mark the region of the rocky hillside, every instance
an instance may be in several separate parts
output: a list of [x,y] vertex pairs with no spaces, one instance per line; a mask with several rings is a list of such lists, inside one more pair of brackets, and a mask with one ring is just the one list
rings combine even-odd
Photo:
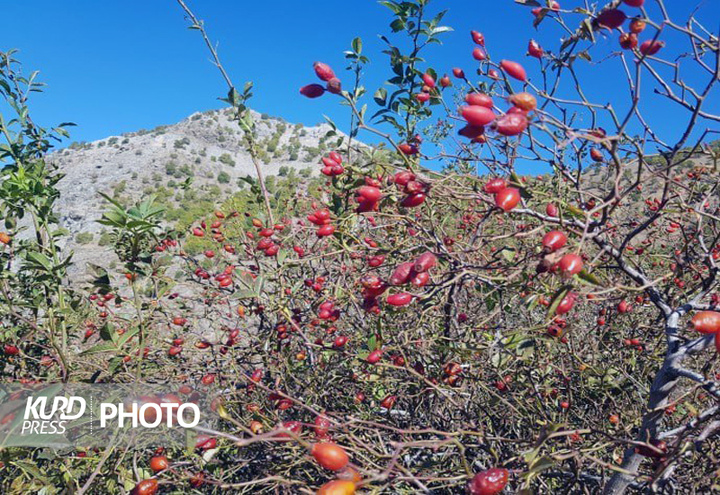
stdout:
[[[65,249],[74,250],[74,266],[69,270],[72,277],[84,275],[88,263],[107,265],[115,257],[107,246],[110,237],[97,221],[109,206],[99,193],[104,193],[127,205],[133,204],[144,197],[155,195],[166,209],[165,221],[170,224],[185,227],[197,219],[196,213],[204,214],[239,190],[248,186],[244,178],[255,178],[255,169],[242,141],[242,133],[231,117],[230,109],[193,114],[179,123],[110,137],[90,143],[75,143],[49,156],[66,176],[59,183],[61,194],[57,206],[62,226],[67,232]],[[307,178],[318,174],[321,156],[338,145],[343,136],[329,135],[332,128],[327,124],[310,127],[290,124],[280,119],[254,113],[263,170],[271,187],[276,176]],[[596,164],[585,171],[591,184],[607,185],[609,168]],[[629,200],[640,203],[658,187],[650,181],[642,192],[637,190]],[[686,162],[685,168],[703,165],[715,170],[717,165],[704,156]],[[632,174],[628,170],[626,180],[633,181]],[[720,143],[714,142],[711,148],[718,149]]]
[[[242,178],[256,176],[250,155],[244,150],[241,132],[227,109],[193,114],[179,123],[110,137],[90,143],[74,143],[67,148],[53,153],[50,158],[66,176],[59,183],[61,196],[57,204],[62,226],[69,232],[66,249],[74,250],[75,265],[70,274],[83,273],[86,263],[108,258],[108,253],[103,226],[96,222],[107,208],[106,201],[99,195],[100,191],[128,204],[155,193],[178,209],[170,220],[178,220],[185,203],[208,199],[219,202],[247,184]],[[326,124],[307,128],[300,124],[290,124],[280,119],[255,113],[263,170],[266,176],[295,174],[307,177],[317,174],[319,157],[337,144],[338,137],[327,136],[330,126]],[[182,187],[192,182],[190,189]]]

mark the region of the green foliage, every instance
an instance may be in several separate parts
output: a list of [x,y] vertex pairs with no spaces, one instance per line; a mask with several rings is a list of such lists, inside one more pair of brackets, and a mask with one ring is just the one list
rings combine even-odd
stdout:
[[79,244],[88,244],[93,241],[94,237],[93,233],[87,232],[81,232],[75,235],[75,241]]
[[222,184],[226,184],[230,182],[230,176],[227,172],[221,171],[220,173],[219,171],[217,178],[218,182]]
[[226,165],[234,167],[236,163],[229,153],[224,153],[219,156],[218,160],[222,163]]
[[[33,235],[15,241],[11,252],[4,248],[0,253],[0,282],[3,286],[0,301],[0,320],[4,328],[2,340],[20,342],[29,339],[24,351],[30,357],[38,357],[50,348],[60,365],[61,378],[66,379],[71,372],[68,362],[68,341],[73,320],[71,309],[80,310],[80,304],[73,292],[63,285],[72,258],[60,252],[55,241],[64,233],[58,227],[58,219],[53,207],[59,196],[57,184],[62,178],[55,165],[47,163],[44,158],[52,147],[51,142],[69,137],[66,127],[73,124],[64,123],[50,130],[37,126],[30,116],[28,101],[30,95],[42,91],[43,85],[36,81],[37,71],[28,77],[22,74],[19,63],[14,57],[14,51],[0,52],[0,93],[6,105],[15,115],[9,119],[0,114],[0,135],[4,141],[0,145],[0,163],[5,165],[0,171],[0,213],[10,238],[14,238],[21,220],[27,219],[32,227]],[[39,373],[36,362],[23,372]]]
[[164,209],[156,205],[153,196],[132,207],[126,209],[123,205],[108,196],[100,193],[110,204],[110,209],[106,211],[98,222],[110,228],[115,241],[115,251],[121,261],[125,262],[132,273],[136,272],[140,262],[147,263],[150,258],[152,251],[158,240],[157,234],[160,229],[159,221]]
[[101,233],[98,240],[98,245],[102,247],[108,246],[112,243],[113,239],[112,235],[108,232],[101,232]]

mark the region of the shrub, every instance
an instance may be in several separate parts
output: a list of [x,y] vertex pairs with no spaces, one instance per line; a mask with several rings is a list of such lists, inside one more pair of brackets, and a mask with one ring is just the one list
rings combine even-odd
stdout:
[[218,160],[222,163],[226,165],[234,167],[236,163],[230,154],[226,153],[224,153],[219,156]]
[[[430,1],[383,2],[393,17],[384,42],[390,65],[378,89],[364,93],[369,60],[357,38],[345,52],[348,71],[342,94],[304,88],[324,115],[330,97],[350,112],[348,135],[381,139],[375,147],[340,140],[334,124],[313,152],[323,175],[314,180],[308,167],[295,177],[255,176],[241,179],[248,186],[218,205],[221,189],[190,184],[126,205],[107,196],[103,218],[118,263],[106,260],[90,287],[76,288],[67,283],[66,260],[54,242],[57,170],[43,160],[53,139],[29,119],[7,119],[17,132],[5,133],[15,166],[4,168],[0,200],[8,230],[0,239],[4,271],[0,303],[4,344],[19,347],[1,357],[6,377],[45,381],[151,381],[167,384],[185,399],[209,395],[220,418],[203,430],[218,446],[207,450],[161,445],[173,465],[151,477],[150,457],[161,455],[155,447],[132,452],[112,445],[83,459],[19,449],[4,461],[3,492],[23,493],[87,485],[98,493],[129,492],[140,477],[168,492],[194,490],[213,494],[223,489],[277,493],[312,493],[331,478],[361,478],[363,493],[486,493],[488,480],[506,493],[712,493],[716,481],[718,366],[715,349],[720,335],[717,261],[720,257],[720,180],[706,130],[716,127],[711,98],[687,98],[666,92],[677,80],[686,84],[703,74],[702,95],[720,85],[714,73],[717,39],[696,20],[669,22],[665,8],[639,11],[654,18],[642,40],[686,38],[687,54],[673,44],[648,57],[606,46],[605,40],[622,34],[599,26],[623,17],[603,2],[572,11],[535,6],[535,25],[558,19],[569,38],[542,51],[530,43],[533,64],[502,61],[512,48],[487,40],[493,59],[484,58],[482,34],[470,33],[477,49],[470,70],[450,87],[435,70],[432,50],[450,33]],[[244,146],[262,161],[270,159],[253,129],[250,86],[228,84],[233,113],[240,121]],[[672,143],[662,143],[654,127],[669,125],[666,113],[646,110],[659,101],[671,102],[685,118]],[[598,103],[585,85],[599,77],[629,87],[604,91]],[[15,237],[19,216],[27,214],[40,236]],[[25,92],[4,91],[10,109],[26,114]],[[3,84],[29,84],[0,63]],[[205,36],[204,27],[183,4],[191,24]],[[318,62],[314,72],[326,80],[330,68]],[[493,106],[454,104],[466,98]],[[329,472],[349,461],[353,471]],[[467,84],[486,95],[469,96]],[[647,161],[659,145],[656,164]]]
[[222,171],[218,174],[217,178],[218,182],[222,184],[228,184],[230,180],[230,175],[226,172]]
[[88,232],[82,232],[75,235],[75,241],[79,244],[88,244],[93,241],[94,236],[92,233]]

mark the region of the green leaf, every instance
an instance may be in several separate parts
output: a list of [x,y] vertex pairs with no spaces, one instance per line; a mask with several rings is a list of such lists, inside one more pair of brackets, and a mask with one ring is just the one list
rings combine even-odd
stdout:
[[94,279],[92,284],[99,289],[101,294],[109,293],[110,287],[110,278],[107,271],[101,266],[88,263],[89,270],[94,274]]
[[237,106],[240,100],[240,97],[238,91],[233,87],[229,89],[228,96],[228,101],[233,107]]
[[434,28],[431,33],[433,35],[454,31],[454,29],[448,26],[439,26],[435,28]]
[[[46,484],[50,484],[50,480],[36,467],[34,463],[23,461],[18,460],[13,463],[32,478],[36,479]],[[44,436],[42,435],[36,435],[36,437],[41,438]]]
[[94,346],[91,348],[81,352],[81,355],[93,354],[112,351],[118,351],[117,347],[114,342],[104,342]]
[[601,280],[593,274],[588,272],[583,268],[578,274],[579,278],[584,281],[597,286],[604,286]]
[[106,341],[115,341],[117,336],[116,332],[114,330],[109,323],[105,323],[100,329],[99,334],[102,339]]
[[390,9],[393,13],[397,14],[400,10],[400,6],[394,2],[390,1],[381,1],[378,3]]
[[127,331],[120,336],[117,341],[117,347],[121,347],[137,334],[138,334],[139,330],[138,328],[134,328],[134,329]]
[[337,131],[337,127],[333,120],[328,117],[329,116],[323,115],[323,117],[326,121],[331,127],[334,131]]
[[41,253],[33,252],[29,252],[27,255],[28,260],[34,263],[34,264],[39,265],[47,271],[51,273],[53,265],[52,262],[48,257]]
[[572,205],[567,205],[567,211],[573,216],[574,216],[578,218],[583,218],[585,217],[585,213],[580,209]]
[[359,55],[361,54],[362,50],[362,41],[360,37],[355,37],[352,41],[351,45],[353,50]]
[[550,305],[548,308],[547,316],[548,320],[554,316],[558,306],[569,292],[572,287],[569,285],[565,285],[559,289],[554,295]]
[[390,25],[390,29],[394,32],[398,32],[404,29],[405,25],[405,22],[401,19],[395,19]]
[[123,362],[123,358],[121,357],[113,357],[109,362],[109,364],[108,369],[109,373],[114,374],[121,365]]
[[523,475],[530,479],[545,470],[549,469],[555,465],[555,461],[551,458],[547,456],[542,456],[534,461],[530,466],[530,468],[528,472]]
[[378,344],[377,339],[375,333],[368,338],[367,345],[369,349],[371,352],[375,350],[378,346]]
[[515,257],[516,253],[515,249],[510,248],[506,248],[501,251],[501,253],[504,259],[508,262],[512,262]]

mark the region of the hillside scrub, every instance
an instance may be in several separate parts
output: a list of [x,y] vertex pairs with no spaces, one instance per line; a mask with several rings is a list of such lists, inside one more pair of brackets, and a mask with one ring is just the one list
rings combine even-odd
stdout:
[[[234,86],[200,20],[179,0],[194,35],[202,38],[229,89],[225,98],[258,172],[241,191],[214,205],[205,193],[172,212],[177,229],[162,221],[174,196],[148,197],[131,207],[107,196],[103,240],[111,245],[121,264],[94,267],[94,282],[81,288],[69,283],[65,271],[72,259],[57,247],[57,169],[44,161],[55,139],[66,135],[65,125],[45,131],[28,116],[27,88],[41,88],[22,75],[12,52],[0,54],[0,91],[18,115],[0,122],[5,139],[0,204],[5,227],[0,238],[0,310],[4,381],[128,383],[141,380],[170,386],[183,401],[207,393],[220,420],[183,449],[162,445],[142,450],[115,443],[99,449],[6,448],[0,452],[2,493],[258,493],[379,494],[712,493],[719,489],[720,373],[720,295],[717,278],[720,253],[720,206],[716,115],[708,101],[716,98],[720,63],[718,39],[696,19],[669,19],[664,0],[603,1],[590,10],[568,10],[554,2],[517,1],[517,9],[542,31],[555,22],[567,33],[559,43],[517,35],[529,51],[525,60],[511,61],[477,30],[470,33],[464,70],[424,57],[426,47],[450,36],[441,0],[382,1],[393,19],[382,40],[389,64],[384,85],[371,93],[363,85],[364,72],[373,69],[358,37],[345,52],[347,71],[309,61],[308,80],[293,105],[343,105],[349,111],[344,135],[333,122],[319,148],[308,151],[319,176],[263,177],[262,160],[272,143],[260,144],[250,104],[253,85]],[[659,133],[647,107],[658,103],[686,110],[673,132]],[[628,86],[596,103],[583,89],[589,77],[614,77]],[[520,174],[516,167],[540,164],[547,174]],[[613,40],[611,53],[603,52],[603,39]],[[692,71],[695,88],[679,75]],[[30,225],[33,235],[20,235],[20,225]]]

